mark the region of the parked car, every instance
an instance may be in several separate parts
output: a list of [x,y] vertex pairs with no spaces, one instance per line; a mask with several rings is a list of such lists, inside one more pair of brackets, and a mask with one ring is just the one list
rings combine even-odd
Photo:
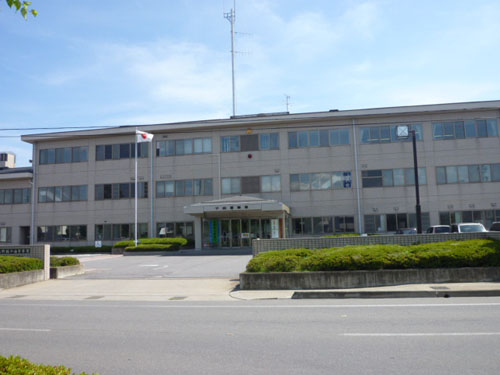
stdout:
[[493,222],[489,230],[490,231],[500,231],[500,222]]
[[415,228],[402,228],[398,230],[397,229],[396,234],[417,234],[417,229]]
[[480,223],[458,223],[460,224],[455,224],[451,225],[451,228],[452,232],[462,233],[483,232],[487,232],[487,231],[484,226]]
[[436,225],[429,227],[426,231],[427,234],[432,233],[430,234],[441,233],[450,233],[451,231],[451,226],[449,225]]

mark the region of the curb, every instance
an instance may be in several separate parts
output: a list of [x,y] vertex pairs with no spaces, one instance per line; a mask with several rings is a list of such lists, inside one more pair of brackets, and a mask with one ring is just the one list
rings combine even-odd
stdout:
[[367,298],[429,298],[436,297],[440,298],[459,297],[495,297],[500,296],[500,290],[461,290],[453,291],[448,291],[360,291],[354,292],[318,291],[297,291],[292,295],[292,299],[332,299]]

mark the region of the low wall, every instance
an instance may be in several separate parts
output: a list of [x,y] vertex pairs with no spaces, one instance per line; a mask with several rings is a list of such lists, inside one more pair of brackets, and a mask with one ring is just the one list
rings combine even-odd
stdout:
[[44,278],[43,280],[48,280],[50,277],[50,245],[44,244],[46,245],[26,245],[4,246],[0,246],[0,256],[13,256],[35,258],[42,259],[44,266],[43,272]]
[[472,267],[466,268],[417,269],[397,270],[355,271],[307,272],[240,273],[240,289],[245,290],[280,290],[313,289],[342,289],[410,284],[464,282],[485,282],[500,281],[500,267]]
[[467,240],[489,238],[500,240],[500,232],[484,232],[480,233],[456,233],[434,234],[395,235],[357,236],[324,238],[326,237],[307,237],[280,239],[257,239],[252,241],[253,254],[254,256],[262,252],[295,248],[303,248],[314,249],[340,247],[351,245],[399,244],[402,245],[411,245],[419,243],[423,243],[440,242],[452,240]]
[[55,267],[51,267],[50,270],[50,278],[53,279],[60,279],[65,277],[77,275],[82,274],[85,272],[84,265],[80,264],[79,265],[67,266]]
[[46,280],[44,270],[33,270],[31,271],[17,272],[2,274],[0,274],[0,289],[12,288],[24,285],[38,282]]

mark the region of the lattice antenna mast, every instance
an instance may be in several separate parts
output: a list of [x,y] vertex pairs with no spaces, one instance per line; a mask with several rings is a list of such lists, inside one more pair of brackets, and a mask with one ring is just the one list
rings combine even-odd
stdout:
[[232,73],[232,106],[233,116],[237,115],[236,114],[236,106],[235,83],[235,51],[234,47],[235,27],[234,29],[235,21],[235,0],[233,3],[233,8],[228,13],[224,13],[224,18],[230,22],[231,26],[231,51]]
[[289,112],[290,99],[291,97],[289,95],[285,94],[284,93],[286,105],[286,112]]

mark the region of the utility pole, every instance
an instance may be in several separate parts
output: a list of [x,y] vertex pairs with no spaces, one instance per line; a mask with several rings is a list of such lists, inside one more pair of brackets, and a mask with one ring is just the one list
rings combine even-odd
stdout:
[[236,109],[235,86],[235,56],[234,41],[235,31],[234,27],[235,23],[235,0],[234,0],[233,4],[233,8],[228,13],[224,13],[224,18],[230,22],[231,26],[231,51],[232,73],[232,108],[233,116],[237,115],[236,114]]

